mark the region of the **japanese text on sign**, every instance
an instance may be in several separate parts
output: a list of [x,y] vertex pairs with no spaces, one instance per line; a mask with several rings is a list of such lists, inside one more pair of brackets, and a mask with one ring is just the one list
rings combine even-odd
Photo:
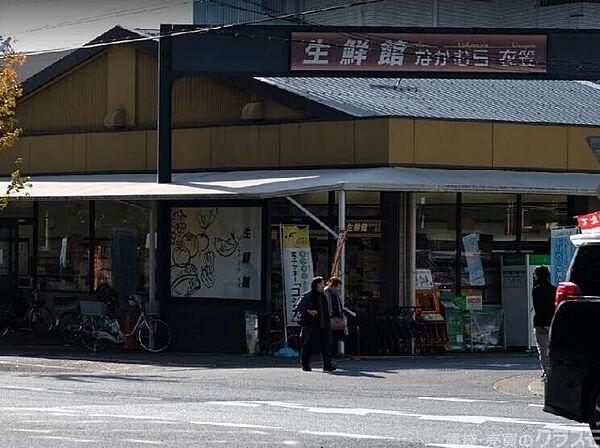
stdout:
[[577,216],[578,223],[578,227],[581,229],[583,233],[589,233],[596,232],[600,233],[600,211],[596,211],[596,212],[584,215]]
[[547,66],[546,44],[547,38],[543,35],[430,34],[385,34],[369,33],[363,37],[339,33],[315,33],[297,32],[292,34],[292,50],[291,67],[292,71],[407,71],[452,72],[545,73]]

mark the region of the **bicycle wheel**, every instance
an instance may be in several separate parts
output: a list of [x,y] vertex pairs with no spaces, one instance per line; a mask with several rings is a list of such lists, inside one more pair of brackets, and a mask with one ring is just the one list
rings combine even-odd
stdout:
[[57,323],[57,331],[59,336],[63,342],[68,345],[77,345],[80,339],[82,323],[82,317],[80,313],[74,310],[72,311],[67,311],[61,314]]
[[147,320],[143,323],[138,331],[138,340],[141,346],[146,350],[154,353],[163,351],[167,348],[171,341],[171,330],[167,323],[157,318],[154,318]]
[[104,349],[109,345],[109,341],[105,339],[97,339],[94,333],[104,327],[105,321],[102,317],[90,316],[85,318],[81,326],[81,332],[80,336],[83,346],[87,349],[95,353]]
[[30,329],[34,331],[39,336],[46,335],[50,333],[54,325],[53,318],[52,314],[50,310],[44,306],[34,306],[31,310],[28,317],[28,324]]

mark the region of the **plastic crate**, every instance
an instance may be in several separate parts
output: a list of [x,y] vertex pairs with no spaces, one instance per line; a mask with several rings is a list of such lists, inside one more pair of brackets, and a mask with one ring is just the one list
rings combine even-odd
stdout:
[[106,304],[101,302],[95,301],[81,301],[80,306],[81,314],[87,316],[101,316],[106,314],[107,306]]

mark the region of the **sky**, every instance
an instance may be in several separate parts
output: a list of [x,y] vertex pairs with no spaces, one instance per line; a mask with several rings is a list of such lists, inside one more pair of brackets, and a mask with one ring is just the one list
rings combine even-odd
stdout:
[[74,47],[86,43],[116,25],[144,28],[158,28],[160,23],[192,23],[192,0],[95,0],[0,0],[0,36],[13,38],[13,48],[20,51],[33,51]]

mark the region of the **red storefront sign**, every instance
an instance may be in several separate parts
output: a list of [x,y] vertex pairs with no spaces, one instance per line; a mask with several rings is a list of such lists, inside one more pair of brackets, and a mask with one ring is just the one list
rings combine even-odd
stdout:
[[295,32],[292,35],[291,71],[312,71],[427,72],[500,73],[547,73],[547,39],[545,35],[448,34],[370,33],[325,33]]
[[600,232],[600,211],[598,211],[590,214],[577,216],[578,224],[579,228],[581,229],[583,233]]

